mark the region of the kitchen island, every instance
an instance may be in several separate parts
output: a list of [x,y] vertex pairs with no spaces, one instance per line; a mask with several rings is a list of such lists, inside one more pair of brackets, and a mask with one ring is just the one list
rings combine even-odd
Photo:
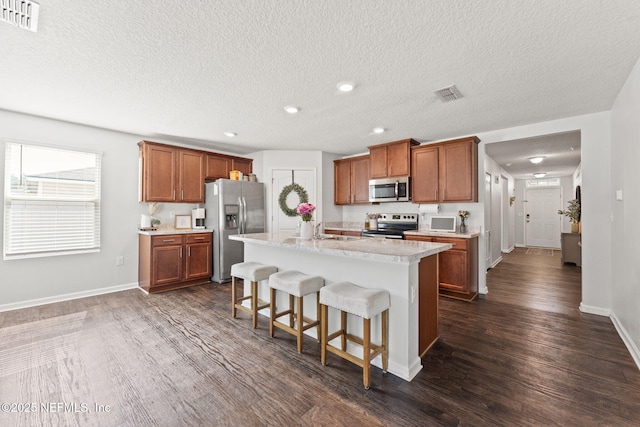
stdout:
[[[389,315],[389,372],[409,382],[422,368],[420,356],[429,349],[438,338],[438,253],[451,248],[451,244],[340,236],[333,238],[305,241],[293,236],[290,232],[237,235],[228,238],[244,242],[244,260],[277,266],[279,270],[294,270],[323,277],[326,284],[349,281],[360,286],[387,290],[390,294],[391,304]],[[359,336],[362,332],[362,320],[350,315],[348,321],[349,331]],[[305,299],[305,315],[312,318],[316,315],[316,302],[313,298]],[[380,335],[380,317],[372,319],[372,340],[378,343]],[[336,312],[329,309],[329,331],[338,329],[339,317]],[[261,282],[259,292],[263,300],[268,300],[268,282]],[[361,347],[350,343],[347,351],[361,356]],[[278,306],[286,305],[286,295],[278,295]],[[382,362],[378,356],[372,363],[380,368]],[[315,328],[307,332],[316,334]],[[268,315],[268,308],[261,314]]]

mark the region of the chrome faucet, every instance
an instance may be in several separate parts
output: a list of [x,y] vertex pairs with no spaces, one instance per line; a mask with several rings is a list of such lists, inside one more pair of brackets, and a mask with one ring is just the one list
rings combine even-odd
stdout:
[[313,237],[314,239],[318,239],[320,236],[320,227],[321,227],[323,223],[321,222],[317,223],[314,228],[314,233]]

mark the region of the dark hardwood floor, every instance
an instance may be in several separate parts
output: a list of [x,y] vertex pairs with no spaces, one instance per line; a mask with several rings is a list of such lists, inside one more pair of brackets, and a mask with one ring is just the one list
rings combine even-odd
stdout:
[[32,413],[0,412],[0,426],[65,425],[163,425],[243,425],[345,425],[352,426],[403,425],[540,426],[638,425],[640,421],[640,373],[608,318],[580,313],[580,268],[560,263],[559,254],[545,255],[529,254],[518,248],[488,273],[489,294],[471,303],[444,298],[440,300],[440,340],[423,358],[424,368],[411,383],[372,368],[372,389],[362,389],[360,368],[331,356],[327,367],[320,365],[319,349],[312,338],[306,338],[305,354],[296,353],[294,337],[279,331],[271,340],[265,318],[260,318],[257,331],[252,329],[247,315],[230,318],[230,285],[205,285],[150,296],[134,290],[14,311],[0,314],[0,403],[16,403],[8,409],[23,410],[31,403]]

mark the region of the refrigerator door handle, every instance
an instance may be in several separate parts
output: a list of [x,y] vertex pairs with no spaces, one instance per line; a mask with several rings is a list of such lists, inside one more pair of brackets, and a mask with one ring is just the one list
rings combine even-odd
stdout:
[[247,205],[245,197],[243,195],[242,200],[242,208],[243,212],[242,219],[242,233],[246,235],[247,227]]
[[243,234],[243,220],[244,222],[243,215],[244,217],[243,201],[242,196],[238,197],[238,232],[239,234]]

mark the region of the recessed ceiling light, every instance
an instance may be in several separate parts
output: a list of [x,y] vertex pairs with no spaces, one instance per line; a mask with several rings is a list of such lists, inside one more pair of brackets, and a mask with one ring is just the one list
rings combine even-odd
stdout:
[[546,173],[535,173],[533,174],[535,178],[542,178],[546,176]]
[[532,157],[528,159],[531,163],[536,164],[537,164],[543,161],[544,159],[544,157],[542,156],[538,156],[536,157]]
[[339,90],[342,92],[348,92],[352,91],[355,87],[355,84],[351,82],[340,82],[337,86],[338,90]]
[[238,134],[233,132],[227,131],[225,131],[224,134],[225,136],[230,137],[234,137]]
[[513,163],[508,163],[504,166],[510,167],[512,164]]
[[295,106],[289,105],[287,106],[285,106],[284,109],[287,113],[291,114],[295,114],[300,111],[300,108]]
[[377,127],[372,129],[373,132],[379,134],[385,132],[386,129],[381,127]]

